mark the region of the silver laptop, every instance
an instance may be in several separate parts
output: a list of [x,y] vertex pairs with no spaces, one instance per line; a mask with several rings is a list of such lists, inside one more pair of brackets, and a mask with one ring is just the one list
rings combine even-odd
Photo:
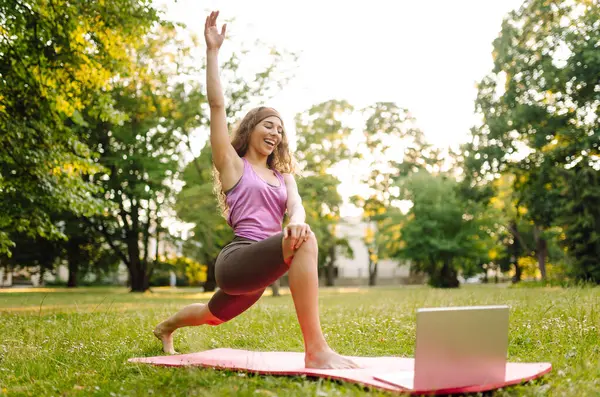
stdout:
[[508,306],[474,306],[468,307],[426,308],[417,310],[416,340],[414,370],[408,371],[399,370],[375,375],[375,379],[411,390],[437,390],[487,384],[504,381],[507,361],[509,313]]

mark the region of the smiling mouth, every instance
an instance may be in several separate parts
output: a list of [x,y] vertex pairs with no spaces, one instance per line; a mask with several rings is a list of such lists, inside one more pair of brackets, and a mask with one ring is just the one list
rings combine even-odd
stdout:
[[265,139],[264,141],[269,147],[274,148],[275,144],[275,141],[269,139]]

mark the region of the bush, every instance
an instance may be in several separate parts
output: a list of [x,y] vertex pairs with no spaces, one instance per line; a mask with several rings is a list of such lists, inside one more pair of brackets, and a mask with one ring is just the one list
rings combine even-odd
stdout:
[[175,272],[177,285],[184,286],[201,286],[207,281],[207,273],[208,267],[186,256],[177,256],[173,255],[168,257],[164,256],[160,256],[150,282],[150,286],[166,286],[170,285],[170,271]]

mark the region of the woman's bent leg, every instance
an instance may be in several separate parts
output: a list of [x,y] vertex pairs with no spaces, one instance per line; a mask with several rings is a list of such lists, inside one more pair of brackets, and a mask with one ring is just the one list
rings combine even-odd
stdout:
[[174,354],[172,334],[176,329],[187,326],[206,325],[217,325],[234,318],[248,309],[260,298],[267,287],[284,274],[289,269],[283,260],[283,254],[281,244],[283,235],[280,234],[258,242],[243,239],[236,239],[222,251],[215,265],[217,282],[220,288],[212,297],[208,304],[199,303],[186,306],[180,311],[158,325],[153,333],[163,342],[163,349],[166,353]]
[[282,242],[284,257],[287,261],[291,258],[291,264],[288,274],[290,287],[300,327],[304,338],[305,350],[305,365],[309,368],[357,368],[356,364],[334,352],[328,345],[323,335],[319,318],[318,297],[319,290],[318,275],[318,246],[313,232],[310,237],[297,251],[293,251],[287,239]]
[[262,295],[265,289],[288,271],[288,266],[284,263],[281,242],[284,234],[281,233],[261,241],[239,240],[234,242],[231,249],[226,249],[219,258],[217,262],[215,276],[220,289],[212,298],[208,304],[211,311],[215,316],[223,321],[228,321],[242,313],[254,304]]

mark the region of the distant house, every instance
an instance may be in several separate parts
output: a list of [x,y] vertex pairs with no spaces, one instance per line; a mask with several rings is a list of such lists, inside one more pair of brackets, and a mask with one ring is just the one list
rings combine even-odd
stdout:
[[[337,276],[335,283],[337,285],[364,285],[368,284],[369,274],[369,265],[368,252],[364,242],[364,238],[369,225],[361,219],[361,216],[355,217],[346,217],[341,220],[336,230],[338,236],[347,238],[354,254],[354,258],[344,257],[340,252],[336,258]],[[421,281],[410,274],[410,265],[406,263],[399,264],[396,260],[380,259],[378,263],[376,285],[395,284],[407,284]],[[370,227],[374,228],[374,224]]]

